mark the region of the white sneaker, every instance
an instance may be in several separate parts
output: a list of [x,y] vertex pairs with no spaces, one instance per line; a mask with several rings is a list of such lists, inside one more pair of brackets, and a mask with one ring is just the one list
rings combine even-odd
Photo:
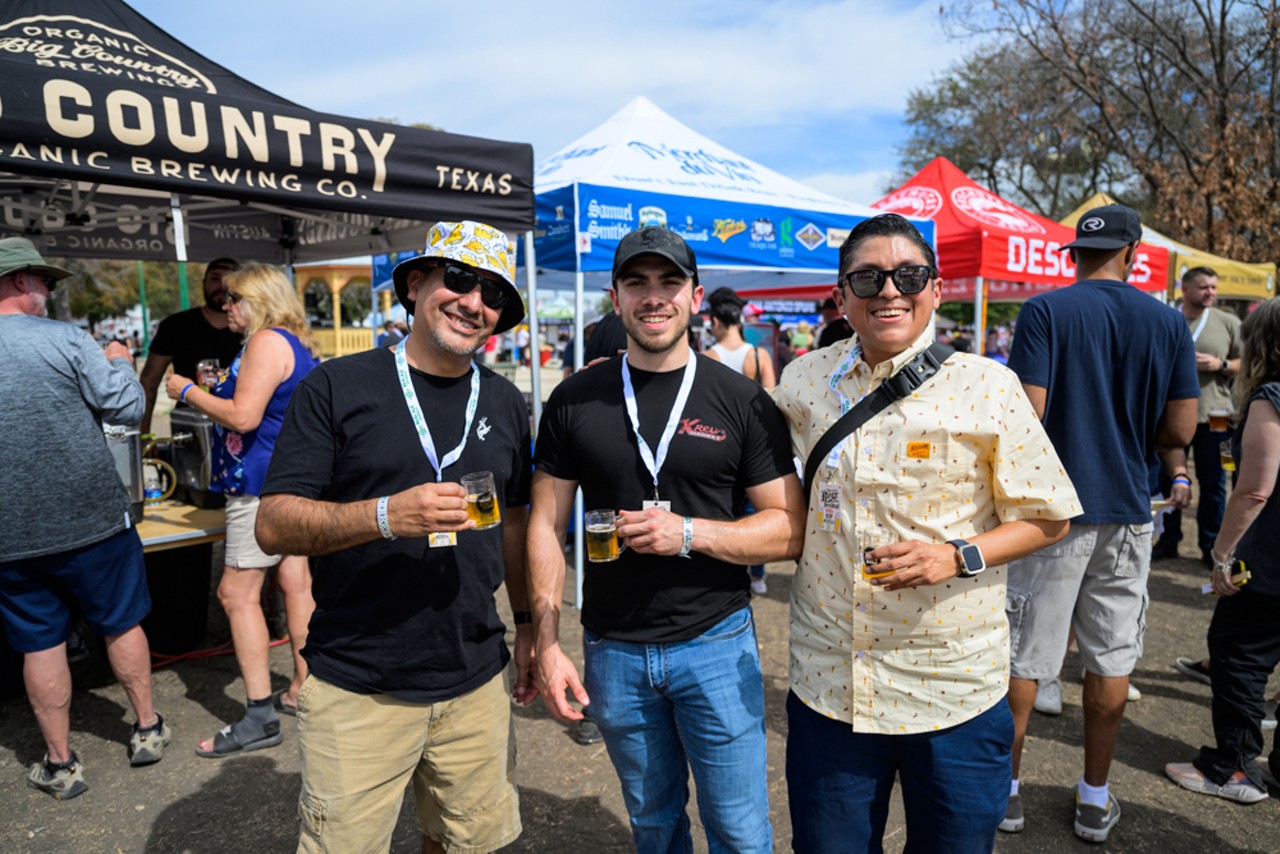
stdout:
[[1136,702],[1142,699],[1142,695],[1139,689],[1130,681],[1128,688],[1127,702]]
[[1056,716],[1061,714],[1063,709],[1061,681],[1055,677],[1051,679],[1039,681],[1037,693],[1033,707],[1039,713],[1050,716]]
[[750,588],[753,593],[757,595],[767,595],[767,586],[765,578],[757,578],[753,577],[750,583]]

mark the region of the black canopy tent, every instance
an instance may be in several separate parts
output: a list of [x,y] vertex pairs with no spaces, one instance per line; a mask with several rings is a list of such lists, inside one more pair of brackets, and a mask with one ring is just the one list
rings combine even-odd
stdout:
[[[426,223],[443,219],[476,218],[513,233],[530,230],[534,223],[532,147],[313,112],[270,93],[196,53],[119,0],[0,0],[0,235],[25,234],[50,255],[81,257],[208,260],[221,255],[286,264],[422,247]],[[182,223],[185,241],[176,241],[174,221]]]

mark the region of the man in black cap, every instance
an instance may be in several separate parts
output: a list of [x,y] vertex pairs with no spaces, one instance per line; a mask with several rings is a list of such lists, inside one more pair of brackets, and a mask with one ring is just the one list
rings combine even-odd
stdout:
[[102,423],[134,424],[142,417],[143,395],[128,348],[114,341],[101,348],[83,329],[47,319],[46,304],[58,281],[72,274],[45,261],[28,240],[15,236],[0,240],[0,361],[0,493],[0,617],[11,647],[24,655],[24,682],[47,749],[44,759],[30,767],[27,785],[65,801],[87,790],[82,767],[69,745],[71,681],[66,642],[73,624],[69,603],[74,601],[90,628],[105,638],[108,659],[137,716],[130,743],[131,765],[159,762],[171,732],[153,707],[149,644],[139,623],[151,610],[141,542],[129,518],[129,500],[103,437]]
[[853,335],[853,330],[848,321],[840,312],[833,298],[829,297],[821,304],[823,324],[818,336],[817,348],[829,346],[839,341],[849,338]]
[[[621,781],[636,847],[641,853],[692,850],[687,804],[689,769],[697,784],[700,813],[712,850],[767,851],[771,848],[762,681],[745,566],[797,557],[803,537],[804,502],[791,458],[786,427],[767,394],[756,383],[690,349],[686,330],[702,299],[694,254],[678,235],[661,227],[648,227],[624,236],[615,253],[611,297],[627,335],[626,353],[567,378],[553,391],[540,422],[529,528],[530,573],[541,691],[554,717],[567,723],[583,716],[568,703],[565,692],[591,711]],[[616,537],[627,547],[614,562],[589,564],[584,583],[584,679],[559,645],[559,620],[566,566],[561,548],[579,485],[588,507],[616,518]],[[758,509],[756,515],[740,516],[744,496]]]
[[149,348],[140,379],[146,395],[145,410],[140,429],[144,433],[150,432],[158,388],[171,363],[179,376],[198,377],[197,362],[206,359],[217,359],[222,367],[229,366],[244,343],[243,336],[228,329],[228,317],[223,309],[227,291],[222,276],[239,268],[237,261],[226,257],[213,260],[206,266],[202,285],[204,305],[177,312],[161,321]]
[[1054,678],[1063,662],[1072,627],[1084,666],[1084,773],[1075,789],[1075,834],[1089,842],[1103,842],[1120,818],[1120,806],[1107,787],[1108,774],[1129,688],[1129,676],[1141,654],[1152,531],[1148,467],[1156,452],[1184,448],[1194,434],[1199,390],[1192,339],[1182,316],[1126,283],[1140,250],[1141,229],[1137,212],[1118,204],[1091,209],[1078,221],[1075,240],[1067,245],[1077,270],[1073,286],[1033,297],[1022,308],[1008,366],[1017,373],[1080,497],[1083,513],[1072,519],[1069,534],[1055,545],[1010,565],[1007,604],[1013,653],[1008,701],[1014,716],[1013,789],[1002,831],[1017,832],[1024,826],[1018,778],[1024,736],[1040,679]]
[[[531,663],[533,635],[526,588],[525,540],[531,470],[529,418],[524,398],[512,383],[473,361],[486,339],[514,327],[526,313],[514,281],[514,249],[503,232],[480,222],[439,222],[430,229],[423,254],[399,263],[393,274],[397,297],[416,322],[405,342],[324,362],[302,381],[290,403],[263,486],[256,536],[262,548],[312,556],[315,606],[304,654],[311,672],[298,695],[299,733],[303,762],[299,851],[388,850],[405,786],[411,778],[428,850],[492,851],[514,841],[521,829],[514,779],[515,746],[506,673],[510,656],[493,594],[504,581],[515,621],[516,701],[527,705],[536,696]],[[480,470],[492,474],[493,492],[468,494],[459,480]],[[500,513],[500,524],[480,530],[468,515],[468,504]]]

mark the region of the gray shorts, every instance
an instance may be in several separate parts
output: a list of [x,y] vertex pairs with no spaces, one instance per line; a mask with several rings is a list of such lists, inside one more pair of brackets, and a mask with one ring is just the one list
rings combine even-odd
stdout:
[[1065,656],[1070,628],[1075,627],[1077,644],[1086,670],[1102,677],[1129,676],[1141,656],[1147,604],[1147,581],[1150,563],[1152,524],[1072,524],[1068,535],[1057,543],[1009,565],[1006,608],[1010,625],[1012,677],[1035,680],[1051,678],[1059,674]]
[[281,560],[280,555],[268,555],[258,545],[254,531],[259,504],[259,496],[245,495],[233,495],[226,498],[226,532],[225,565],[239,569],[251,569],[273,567]]

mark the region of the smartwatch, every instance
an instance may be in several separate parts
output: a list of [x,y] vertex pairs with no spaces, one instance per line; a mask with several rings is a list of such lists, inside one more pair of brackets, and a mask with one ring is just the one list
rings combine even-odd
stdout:
[[958,576],[966,578],[975,576],[986,569],[986,562],[978,545],[970,543],[962,539],[948,541],[948,545],[954,546],[957,550]]

